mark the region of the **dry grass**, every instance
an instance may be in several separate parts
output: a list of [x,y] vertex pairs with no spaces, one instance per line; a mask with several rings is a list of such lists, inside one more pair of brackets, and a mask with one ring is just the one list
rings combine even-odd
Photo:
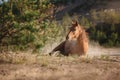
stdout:
[[44,67],[45,66],[49,66],[49,63],[53,62],[54,64],[54,62],[57,63],[63,62],[68,63],[76,61],[79,59],[80,59],[80,61],[88,63],[89,62],[93,59],[88,57],[89,56],[84,56],[80,57],[76,55],[66,56],[64,56],[58,53],[59,54],[55,54],[51,56],[50,56],[46,54],[33,54],[29,52],[2,52],[4,53],[0,53],[0,63],[4,63],[17,64],[35,64],[35,63],[39,64]]
[[[119,80],[120,73],[118,72],[120,71],[119,66],[120,66],[119,62],[120,58],[115,58],[117,57],[113,58],[119,61],[112,61],[95,58],[89,58],[88,56],[84,57],[74,56],[67,56],[69,57],[64,56],[60,56],[56,55],[52,56],[39,54],[40,55],[30,53],[28,52],[25,53],[21,52],[15,52],[17,53],[11,52],[7,52],[5,53],[1,53],[0,56],[0,62],[1,60],[0,69],[0,80]],[[111,59],[113,59],[112,57]],[[105,74],[107,75],[104,75]]]
[[37,62],[37,55],[32,55],[31,53],[17,52],[2,52],[4,53],[0,53],[0,62],[3,63],[11,63],[18,64],[25,63],[29,64]]

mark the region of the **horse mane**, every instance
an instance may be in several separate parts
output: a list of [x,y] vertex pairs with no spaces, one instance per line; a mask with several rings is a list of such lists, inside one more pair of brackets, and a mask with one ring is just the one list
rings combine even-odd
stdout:
[[85,38],[88,42],[88,35],[86,31],[83,27],[80,26],[82,30],[82,32],[79,37],[80,38],[82,39],[80,40],[85,40]]

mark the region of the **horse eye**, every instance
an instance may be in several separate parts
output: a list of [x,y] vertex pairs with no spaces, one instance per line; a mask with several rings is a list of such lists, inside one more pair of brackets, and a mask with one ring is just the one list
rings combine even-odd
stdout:
[[71,31],[75,31],[75,28],[71,27],[70,30]]

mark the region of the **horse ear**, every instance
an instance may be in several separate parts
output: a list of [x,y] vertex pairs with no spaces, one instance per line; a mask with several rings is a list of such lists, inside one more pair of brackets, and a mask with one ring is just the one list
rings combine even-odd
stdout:
[[76,21],[72,21],[72,25],[77,26],[78,26],[78,22]]

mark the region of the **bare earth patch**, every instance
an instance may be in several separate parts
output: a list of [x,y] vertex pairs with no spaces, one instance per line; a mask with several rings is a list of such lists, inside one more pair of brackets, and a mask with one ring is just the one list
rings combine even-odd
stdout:
[[[112,56],[106,57],[108,56],[102,56],[99,58],[91,58],[93,59],[86,57],[88,58],[81,58],[77,56],[62,57],[60,56],[48,56],[40,55],[32,58],[35,58],[36,58],[36,61],[31,62],[31,60],[30,60],[26,60],[27,57],[28,59],[29,59],[28,54],[26,58],[24,59],[27,61],[20,63],[12,63],[8,62],[0,63],[0,80],[120,80],[120,56]],[[35,54],[30,54],[30,56],[33,55]],[[31,56],[30,58],[31,59],[33,60],[35,60],[31,58]],[[21,61],[21,58],[20,59]]]

